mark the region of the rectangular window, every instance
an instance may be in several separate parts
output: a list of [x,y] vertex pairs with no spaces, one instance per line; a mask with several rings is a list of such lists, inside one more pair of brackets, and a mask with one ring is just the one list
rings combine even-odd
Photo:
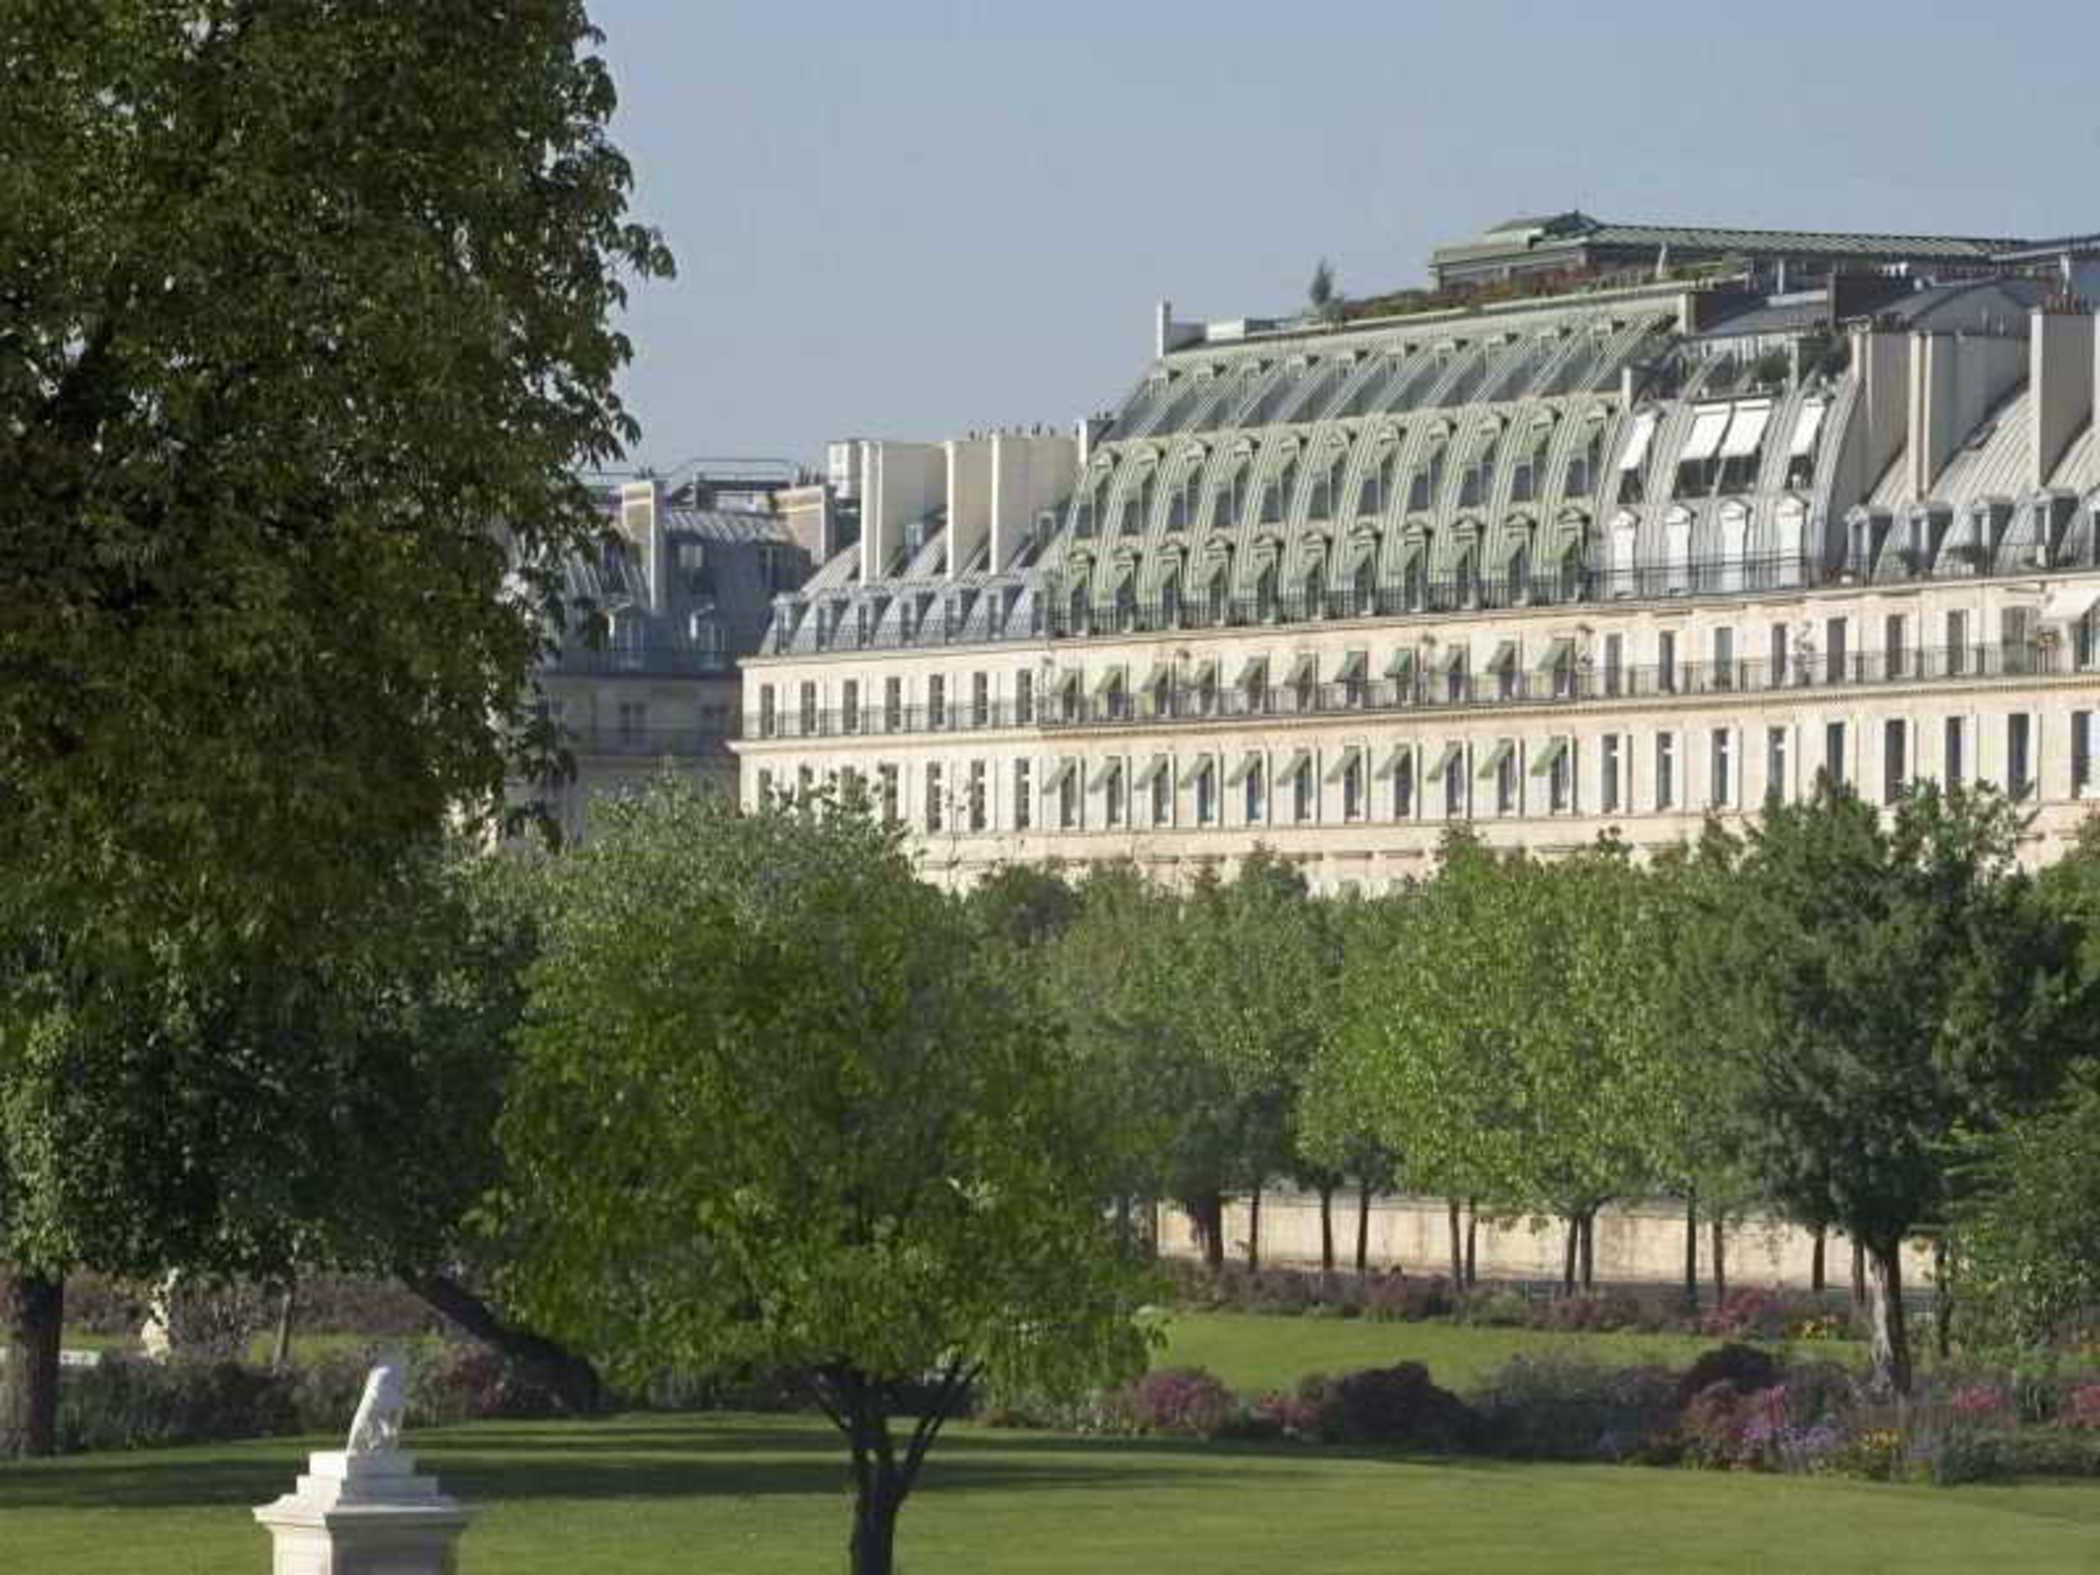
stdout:
[[1945,662],[1948,675],[1959,676],[1965,673],[1971,664],[1969,660],[1966,611],[1950,609],[1945,616]]
[[927,686],[927,713],[926,724],[928,728],[938,730],[946,726],[946,692],[944,675],[929,675]]
[[1715,807],[1726,807],[1733,803],[1732,737],[1730,728],[1720,727],[1712,730],[1710,741],[1710,803]]
[[2085,797],[2091,785],[2091,725],[2093,712],[2084,710],[2071,713],[2071,789],[2073,796]]
[[2026,713],[2015,713],[2007,718],[2006,791],[2014,800],[2026,797],[2033,789],[2031,736],[2033,719]]
[[1033,815],[1032,764],[1028,759],[1018,759],[1013,763],[1012,780],[1012,824],[1016,830],[1024,831],[1031,828]]
[[1891,805],[1900,797],[1908,777],[1907,744],[1907,723],[1900,719],[1888,719],[1884,723],[1883,802]]
[[1548,806],[1551,813],[1566,813],[1572,806],[1573,746],[1571,741],[1561,740],[1552,745],[1553,752],[1548,768]]
[[1786,801],[1789,797],[1788,770],[1788,730],[1781,725],[1767,728],[1766,769],[1766,796],[1768,800]]
[[1606,813],[1617,813],[1621,807],[1621,738],[1617,735],[1606,734],[1602,740],[1600,755],[1600,807]]
[[1725,690],[1735,688],[1735,655],[1732,626],[1713,629],[1710,640],[1712,687]]
[[1788,680],[1789,629],[1785,623],[1772,623],[1768,630],[1768,687],[1783,687]]
[[990,675],[984,672],[977,672],[972,675],[972,725],[981,729],[991,724]]
[[1833,788],[1841,786],[1846,782],[1846,724],[1840,720],[1825,724],[1825,759],[1823,767],[1824,774]]
[[1259,825],[1267,819],[1266,776],[1264,763],[1259,757],[1247,762],[1243,788],[1243,801],[1244,819],[1248,825]]
[[1664,631],[1658,634],[1657,653],[1658,687],[1664,694],[1676,691],[1676,638],[1674,632]]
[[1834,617],[1826,619],[1825,644],[1825,682],[1838,683],[1845,681],[1848,672],[1847,655],[1848,618]]
[[777,707],[775,687],[770,684],[762,684],[759,688],[759,735],[767,739],[777,734]]
[[1057,786],[1059,828],[1065,830],[1078,829],[1081,820],[1082,800],[1081,766],[1068,760],[1061,766]]
[[812,682],[805,682],[799,685],[798,712],[799,730],[803,736],[813,735],[818,728],[817,705],[817,686]]
[[1216,825],[1218,818],[1218,777],[1215,761],[1206,760],[1199,769],[1196,782],[1196,816],[1198,824],[1204,826]]
[[1460,818],[1468,813],[1467,790],[1467,765],[1464,748],[1455,746],[1448,751],[1449,757],[1444,765],[1442,788],[1446,818]]
[[1945,720],[1943,738],[1943,781],[1949,787],[1964,784],[1966,772],[1965,745],[1965,718],[1951,715]]
[[1151,818],[1153,826],[1162,827],[1171,824],[1173,813],[1173,768],[1170,761],[1155,768],[1151,782]]
[[1495,773],[1496,812],[1501,815],[1517,814],[1518,806],[1519,764],[1514,744],[1506,740],[1499,744]]
[[1110,762],[1104,771],[1103,795],[1104,825],[1112,829],[1121,827],[1125,822],[1126,798],[1124,784],[1124,771],[1121,761]]
[[1885,619],[1884,644],[1884,673],[1888,679],[1899,679],[1908,675],[1908,668],[1906,618],[1901,614],[1890,614]]
[[930,761],[926,766],[924,778],[925,788],[923,811],[923,821],[927,833],[939,833],[943,828],[945,813],[945,797],[942,764]]
[[1622,692],[1624,643],[1622,634],[1613,633],[1606,636],[1604,644],[1604,688],[1607,696],[1617,696]]
[[857,680],[843,680],[841,696],[841,717],[843,730],[850,734],[858,732],[860,727],[860,686]]
[[892,676],[885,680],[884,703],[884,725],[886,731],[893,732],[902,730],[904,723],[903,687],[901,678]]
[[1342,812],[1345,821],[1358,821],[1364,818],[1364,758],[1362,750],[1353,750],[1347,758],[1342,777]]
[[899,782],[898,767],[894,764],[883,764],[877,767],[878,799],[881,814],[886,823],[894,824],[898,820],[899,804]]
[[1415,811],[1415,763],[1413,751],[1409,750],[1399,760],[1393,773],[1393,814],[1396,819],[1405,820],[1412,818]]
[[1656,810],[1664,810],[1673,807],[1675,798],[1674,785],[1674,734],[1666,732],[1656,734],[1654,785]]
[[971,761],[969,768],[967,808],[969,829],[973,832],[982,832],[988,828],[988,769],[984,760]]
[[1015,674],[1015,722],[1020,725],[1032,725],[1035,719],[1033,673],[1023,669]]
[[2000,610],[2001,672],[2005,674],[2024,674],[2035,670],[2033,635],[2035,610],[2027,607],[2009,607]]
[[1292,797],[1293,819],[1301,824],[1314,819],[1317,780],[1313,763],[1308,760],[1299,766],[1292,780]]
[[618,706],[617,722],[620,741],[627,745],[639,745],[643,740],[646,730],[647,707],[645,702],[635,701],[621,701]]

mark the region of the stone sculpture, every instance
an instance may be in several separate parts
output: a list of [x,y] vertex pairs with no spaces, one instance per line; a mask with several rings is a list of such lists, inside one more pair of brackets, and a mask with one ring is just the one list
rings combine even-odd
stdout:
[[368,1374],[362,1396],[349,1433],[345,1451],[353,1456],[390,1453],[398,1451],[407,1395],[406,1387],[407,1369],[405,1358],[393,1357],[374,1367]]

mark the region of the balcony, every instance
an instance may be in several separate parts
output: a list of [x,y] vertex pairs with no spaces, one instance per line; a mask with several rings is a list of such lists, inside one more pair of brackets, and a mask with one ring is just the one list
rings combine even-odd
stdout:
[[1241,686],[1175,683],[1129,692],[1089,696],[1069,688],[1035,704],[1024,719],[1008,704],[933,713],[917,706],[849,713],[833,710],[785,713],[753,729],[752,737],[789,739],[935,735],[1024,726],[1048,733],[1076,730],[1148,729],[1166,725],[1275,719],[1455,713],[1584,704],[1794,695],[1812,691],[1855,691],[1902,686],[2052,677],[2100,669],[2100,661],[2077,662],[2061,644],[2031,642],[1903,649],[1892,653],[1804,654],[1776,663],[1767,660],[1614,667],[1569,660],[1548,669],[1512,664],[1478,673],[1421,666],[1409,676],[1316,684]]
[[729,744],[736,731],[733,720],[711,727],[622,726],[617,722],[602,724],[561,724],[562,745],[576,758],[619,757],[639,759],[730,760]]
[[549,656],[541,667],[544,673],[563,676],[728,677],[736,672],[736,659],[725,651],[712,651],[665,642],[626,646],[591,647],[574,643]]

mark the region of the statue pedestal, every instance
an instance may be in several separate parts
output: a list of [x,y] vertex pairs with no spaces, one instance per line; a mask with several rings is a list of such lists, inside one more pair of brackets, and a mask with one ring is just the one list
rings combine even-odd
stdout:
[[308,1472],[298,1478],[296,1491],[252,1512],[274,1537],[273,1575],[452,1575],[456,1540],[468,1521],[457,1502],[441,1493],[434,1477],[415,1475],[413,1456],[399,1452],[360,1454],[326,1450],[311,1455]]

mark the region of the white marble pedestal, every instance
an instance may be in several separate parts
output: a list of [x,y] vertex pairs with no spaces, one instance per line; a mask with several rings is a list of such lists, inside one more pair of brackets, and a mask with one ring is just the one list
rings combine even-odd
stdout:
[[455,1544],[468,1519],[462,1507],[439,1491],[435,1478],[415,1475],[413,1455],[397,1452],[362,1454],[323,1450],[310,1456],[308,1473],[299,1477],[296,1491],[252,1512],[271,1533],[274,1544],[273,1575],[451,1575],[455,1568]]

